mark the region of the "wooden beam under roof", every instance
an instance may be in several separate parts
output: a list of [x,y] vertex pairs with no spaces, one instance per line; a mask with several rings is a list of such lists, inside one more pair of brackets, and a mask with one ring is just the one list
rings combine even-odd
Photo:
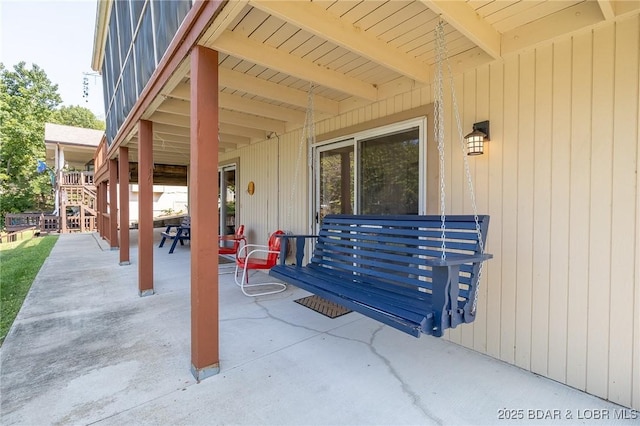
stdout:
[[[154,129],[164,133],[181,134],[184,130],[180,131],[179,129],[186,129],[185,135],[189,135],[189,128],[190,126],[189,117],[180,115],[157,111],[148,118],[154,122]],[[261,140],[266,139],[266,131],[227,123],[220,122],[219,127],[221,133],[247,137],[252,139]]]
[[[190,162],[189,153],[188,151],[185,153],[172,153],[154,152],[154,163],[160,163],[176,165],[188,165]],[[130,149],[129,156],[129,161],[136,161],[138,153],[137,146],[133,149]]]
[[[154,160],[153,177],[153,184],[166,185],[187,186],[187,167],[183,165],[161,164]],[[138,183],[138,162],[129,162],[130,179],[130,183],[134,184]],[[131,154],[129,154],[129,158],[131,158]]]
[[190,121],[188,116],[164,112],[160,112],[156,111],[151,115],[149,119],[155,123],[167,124],[168,125],[186,128],[190,128]]
[[[305,113],[300,111],[247,98],[227,93],[219,93],[219,107],[237,111],[253,114],[264,117],[294,123],[304,123],[305,117]],[[190,99],[190,89],[188,84],[182,83],[167,96],[184,101]]]
[[219,126],[220,132],[223,134],[228,134],[248,137],[249,138],[258,140],[262,140],[266,139],[266,132],[263,130],[250,128],[227,123],[220,123]]
[[265,67],[274,70],[354,96],[370,100],[377,100],[377,89],[373,85],[333,70],[322,67],[313,62],[290,54],[262,43],[258,43],[246,37],[227,30],[208,47],[230,55]]
[[597,2],[599,6],[603,16],[605,20],[609,20],[614,19],[616,15],[613,6],[613,0],[597,0]]
[[[245,114],[240,112],[220,109],[219,114],[220,123],[225,123],[232,124],[249,128],[263,130],[269,132],[275,132],[281,134],[285,133],[286,129],[284,122],[254,115]],[[173,119],[166,117],[165,120],[169,120],[168,124],[187,124],[189,121],[189,102],[176,99],[167,99],[157,108],[157,112],[173,115]],[[151,117],[154,117],[156,113]]]
[[[246,74],[226,68],[220,66],[219,71],[219,86],[237,90],[269,99],[281,102],[306,109],[308,105],[308,92],[285,86],[257,77]],[[316,111],[335,115],[339,115],[339,102],[320,96],[314,95],[314,107]],[[188,83],[181,83],[172,91],[171,96],[186,100],[190,99],[190,91]]]
[[[251,143],[251,139],[247,137],[235,135],[227,134],[220,133],[220,142],[230,146],[225,147],[233,147],[249,145]],[[167,141],[173,143],[186,145],[190,144],[190,140],[189,136],[183,136],[161,133],[163,132],[154,132],[154,140]],[[228,144],[234,145],[232,146]]]
[[[219,71],[220,79],[220,85],[229,88],[242,91],[266,98],[275,100],[307,109],[308,103],[308,92],[288,87],[226,68],[221,67]],[[314,95],[314,107],[316,111],[323,112],[333,115],[339,115],[339,102],[320,96]]]
[[514,52],[581,29],[598,23],[603,21],[603,15],[597,2],[584,2],[568,7],[553,14],[526,24],[504,33],[503,38],[502,51],[503,55]]
[[161,133],[170,135],[183,136],[189,136],[189,127],[184,127],[178,126],[156,122],[154,122],[154,133]]
[[[182,137],[176,136],[171,136],[167,138],[162,137],[162,135],[154,135],[154,152],[158,151],[173,152],[189,152],[190,141],[182,139]],[[237,148],[239,144],[229,140],[225,141],[221,139],[220,146],[224,148]],[[137,144],[137,138],[133,138],[132,141]],[[248,145],[248,141],[242,145]]]
[[501,35],[488,23],[471,7],[464,1],[438,0],[421,0],[427,7],[440,16],[450,25],[495,59],[501,57]]
[[283,135],[286,131],[286,127],[285,122],[279,120],[275,120],[267,118],[224,109],[220,109],[219,114],[220,123],[226,123],[255,129],[264,130],[268,132],[275,132]]
[[422,83],[429,82],[429,73],[424,64],[403,52],[387,44],[352,24],[341,19],[329,11],[310,2],[290,2],[255,0],[251,0],[250,4],[254,7],[279,18],[308,32],[331,42],[367,59],[377,63],[400,74]]

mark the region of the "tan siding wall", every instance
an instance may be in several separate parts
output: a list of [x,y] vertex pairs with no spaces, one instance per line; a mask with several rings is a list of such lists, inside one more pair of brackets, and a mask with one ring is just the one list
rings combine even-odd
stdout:
[[[491,139],[483,156],[469,158],[480,211],[491,215],[487,250],[496,256],[487,265],[479,302],[479,316],[473,325],[462,326],[447,333],[450,340],[612,401],[640,410],[640,204],[638,175],[640,122],[639,88],[640,62],[639,54],[640,17],[636,16],[542,46],[480,67],[454,79],[464,133],[470,131],[473,121],[491,120]],[[297,232],[308,232],[308,173],[306,148],[303,157],[291,223],[286,223],[300,136],[298,132],[282,136],[278,144],[275,139],[241,149],[240,188],[245,188],[250,179],[256,181],[256,195],[241,194],[241,219],[256,231],[256,239],[264,241],[268,232],[278,227]],[[430,86],[386,99],[318,123],[318,135],[432,103]],[[456,213],[471,213],[460,149],[447,141],[447,208]],[[448,135],[458,134],[449,99],[445,100]],[[279,165],[278,182],[269,183]]]
[[[239,206],[239,221],[246,226],[249,243],[266,244],[269,235],[278,229],[293,233],[309,233],[308,187],[309,183],[308,151],[304,140],[299,160],[301,131],[296,131],[259,143],[253,144],[236,151],[219,155],[221,162],[235,158],[240,158],[240,164],[237,171]],[[255,192],[252,196],[247,193],[247,187],[250,181],[255,182]]]

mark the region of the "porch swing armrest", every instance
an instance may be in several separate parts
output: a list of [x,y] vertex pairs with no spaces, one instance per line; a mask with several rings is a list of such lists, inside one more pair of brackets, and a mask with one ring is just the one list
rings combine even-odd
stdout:
[[492,258],[493,258],[493,255],[487,253],[483,254],[465,255],[466,254],[448,253],[445,259],[439,258],[441,257],[428,258],[424,260],[426,266],[449,266],[465,264],[470,263],[476,263],[483,262]]
[[306,242],[307,239],[317,239],[319,235],[299,235],[281,234],[275,236],[278,238],[282,238],[282,241],[280,250],[280,264],[285,265],[286,256],[288,249],[288,239],[296,239],[296,266],[301,267],[303,262]]

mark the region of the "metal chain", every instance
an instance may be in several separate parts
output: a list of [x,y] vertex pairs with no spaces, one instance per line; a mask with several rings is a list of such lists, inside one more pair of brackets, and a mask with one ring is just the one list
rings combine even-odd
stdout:
[[438,144],[439,158],[440,190],[441,239],[442,240],[441,247],[441,260],[446,260],[446,232],[445,173],[444,136],[444,102],[442,66],[443,61],[444,47],[444,31],[442,20],[436,27],[436,63],[434,88],[435,94],[434,123],[434,128],[435,138]]
[[[439,71],[436,71],[436,75],[440,74],[439,78],[442,79],[441,65],[440,61],[446,61],[447,69],[450,84],[454,116],[455,116],[458,133],[458,137],[463,158],[464,166],[474,217],[476,230],[478,237],[478,242],[481,254],[484,254],[484,246],[483,237],[479,222],[475,193],[465,146],[463,131],[456,98],[453,76],[445,44],[443,22],[441,21],[436,28],[436,41],[438,45],[437,59]],[[480,284],[483,272],[484,262],[481,262],[478,272],[478,276],[472,305],[471,314],[475,315],[478,301]]]
[[306,135],[307,146],[312,146],[315,142],[315,126],[314,113],[313,90],[314,88],[313,83],[310,83],[308,94],[307,110],[305,115],[305,119],[301,133],[301,138],[299,143],[298,152],[295,168],[294,177],[292,185],[292,190],[290,196],[289,207],[287,217],[287,225],[291,227],[292,219],[292,214],[295,196],[297,191],[297,186],[303,149]]

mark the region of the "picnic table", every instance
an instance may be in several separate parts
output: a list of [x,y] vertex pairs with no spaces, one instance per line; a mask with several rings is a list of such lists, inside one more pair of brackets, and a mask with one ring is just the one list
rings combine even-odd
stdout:
[[169,255],[173,253],[178,242],[179,241],[181,245],[184,245],[184,240],[190,240],[190,217],[185,217],[179,225],[168,225],[166,230],[161,233],[162,237],[159,247],[163,247],[166,239],[168,238],[173,240],[172,244],[169,251]]

